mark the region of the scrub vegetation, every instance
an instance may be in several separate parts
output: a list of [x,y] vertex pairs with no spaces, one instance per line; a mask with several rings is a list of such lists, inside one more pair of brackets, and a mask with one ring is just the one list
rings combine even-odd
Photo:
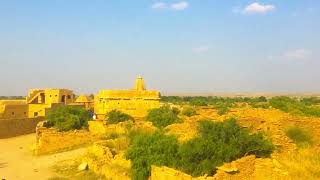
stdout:
[[181,120],[178,116],[178,114],[181,112],[176,108],[172,108],[168,106],[162,106],[162,107],[150,110],[146,118],[147,120],[153,123],[153,125],[161,129],[171,124],[177,123],[181,122]]
[[111,124],[115,124],[121,122],[127,121],[130,120],[134,120],[132,119],[134,118],[129,115],[118,110],[113,110],[109,112],[108,112],[106,116],[106,118],[107,122]]
[[182,114],[189,117],[196,115],[197,113],[195,108],[190,106],[185,106],[187,107],[183,107]]
[[296,126],[291,126],[286,129],[286,135],[298,145],[298,147],[306,147],[312,144],[312,137],[310,133],[306,130],[300,127]]
[[77,129],[85,128],[88,126],[88,122],[91,118],[89,111],[81,107],[71,106],[58,106],[58,107],[51,110],[46,117],[47,123],[47,127],[53,127],[59,130],[60,131],[67,131]]
[[238,107],[242,105],[248,105],[254,108],[265,108],[263,109],[273,108],[278,109],[287,113],[294,115],[312,117],[320,117],[320,98],[318,97],[300,98],[302,99],[288,97],[286,96],[273,97],[269,99],[263,96],[257,97],[237,97],[233,98],[229,97],[211,97],[213,96],[205,97],[188,97],[170,96],[166,96],[161,99],[164,102],[182,105],[205,106],[211,106],[216,109],[219,115],[223,115],[229,112],[230,109],[234,107]]
[[229,162],[237,159],[245,155],[253,154],[259,157],[268,157],[272,152],[274,148],[273,144],[268,140],[266,140],[262,134],[250,134],[248,130],[241,128],[234,119],[230,119],[223,122],[214,122],[210,120],[204,120],[199,122],[199,136],[193,139],[183,143],[179,143],[175,136],[164,135],[161,131],[147,134],[145,133],[138,133],[134,136],[131,137],[132,139],[131,145],[127,151],[126,156],[132,161],[133,175],[133,179],[147,179],[150,174],[151,165],[166,166],[174,168],[195,176],[199,176],[207,174],[211,175],[215,173],[215,168],[225,162]]

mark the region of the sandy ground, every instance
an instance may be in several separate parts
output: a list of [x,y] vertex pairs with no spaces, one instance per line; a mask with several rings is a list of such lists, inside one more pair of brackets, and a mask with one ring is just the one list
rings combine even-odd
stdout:
[[75,150],[49,155],[41,156],[37,157],[32,155],[31,148],[35,141],[35,134],[30,134],[17,137],[5,139],[0,139],[0,179],[13,180],[18,180],[23,179],[27,180],[34,179],[41,180],[45,180],[51,177],[55,176],[55,173],[49,168],[53,165],[62,160],[71,159],[80,155],[85,152],[85,148],[80,148]]

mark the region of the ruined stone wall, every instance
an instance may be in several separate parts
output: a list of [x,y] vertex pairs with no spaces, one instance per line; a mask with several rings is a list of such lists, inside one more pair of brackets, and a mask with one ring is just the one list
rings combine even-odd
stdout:
[[101,121],[90,121],[88,122],[89,126],[89,132],[95,135],[102,136],[107,136],[111,134],[124,134],[127,132],[126,128],[126,124],[128,124],[128,122],[123,122],[115,124],[112,124],[106,125],[105,122]]
[[83,161],[87,163],[90,170],[91,170],[97,174],[101,175],[105,175],[106,179],[127,180],[130,180],[131,165],[131,161],[125,159],[125,151],[115,152],[107,146],[108,143],[100,142],[98,142],[88,148],[88,151],[86,155],[83,159]]
[[35,154],[38,155],[53,153],[66,150],[72,149],[79,146],[91,143],[96,139],[95,136],[92,136],[89,131],[85,130],[77,130],[64,132],[60,132],[53,128],[46,128],[42,126],[42,123],[39,123],[37,127],[36,133],[37,139],[35,151]]
[[21,135],[26,134],[33,133],[36,131],[36,127],[39,122],[44,120],[44,118],[43,117],[40,117],[36,118],[29,118],[11,119],[1,119],[0,122],[0,138],[7,138]]
[[89,125],[89,129],[90,133],[96,136],[105,136],[105,137],[113,134],[124,135],[122,134],[127,134],[130,130],[135,129],[140,129],[146,132],[152,132],[156,130],[156,129],[152,124],[151,122],[145,121],[134,121],[136,122],[128,121],[122,122],[115,124],[105,124],[105,122],[103,121],[97,120],[95,121],[89,121],[88,123]]
[[193,179],[191,175],[189,175],[177,170],[163,166],[164,167],[151,166],[151,173],[150,180],[166,180],[170,179],[181,180],[191,180]]

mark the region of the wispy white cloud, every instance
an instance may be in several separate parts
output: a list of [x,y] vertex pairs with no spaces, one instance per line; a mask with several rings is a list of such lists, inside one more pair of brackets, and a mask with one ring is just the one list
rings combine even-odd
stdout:
[[164,9],[168,8],[168,5],[166,3],[160,2],[156,2],[158,3],[154,3],[152,6],[152,9]]
[[172,5],[170,7],[175,10],[183,10],[187,8],[188,8],[189,5],[188,2],[184,1],[177,3],[170,4]]
[[255,2],[243,7],[237,6],[232,9],[232,12],[238,14],[264,14],[275,10],[276,8],[276,6],[272,4],[261,4],[257,2]]
[[285,52],[282,57],[287,58],[285,59],[301,60],[307,59],[312,55],[312,51],[307,49],[295,49],[297,50],[293,50]]
[[158,2],[154,3],[151,7],[153,9],[158,10],[169,9],[179,11],[184,10],[189,7],[189,3],[185,1],[181,1],[181,2],[174,3],[170,3]]
[[261,4],[257,2],[253,2],[255,3],[250,4],[244,8],[243,12],[244,14],[261,13],[265,13],[273,11],[276,8],[275,5],[269,4]]
[[301,49],[296,49],[287,51],[279,55],[273,55],[268,57],[269,60],[305,60],[310,59],[310,58],[313,54],[311,50],[303,48],[299,48]]
[[200,47],[196,47],[192,48],[192,52],[197,53],[204,53],[208,51],[209,51],[209,47],[207,46],[198,46]]

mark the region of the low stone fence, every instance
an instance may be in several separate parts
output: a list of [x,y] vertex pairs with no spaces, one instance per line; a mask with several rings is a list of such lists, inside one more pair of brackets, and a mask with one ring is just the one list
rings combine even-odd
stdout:
[[113,134],[123,134],[127,133],[127,127],[131,125],[132,127],[132,122],[122,122],[115,124],[110,124],[106,125],[103,121],[90,121],[88,122],[89,126],[89,129],[90,133],[91,133],[98,136],[107,136]]
[[85,130],[76,130],[64,132],[60,132],[53,128],[47,128],[43,126],[43,122],[40,122],[37,127],[36,132],[36,139],[37,137],[35,152],[36,155],[40,155],[54,153],[67,150],[73,149],[82,145],[89,144],[93,142],[97,139],[96,137],[91,135],[89,131]]
[[36,118],[30,118],[10,119],[0,119],[0,139],[3,138],[8,138],[26,134],[28,134],[36,132],[36,127],[39,122],[44,120],[44,118],[42,117],[38,117]]
[[86,155],[83,159],[83,162],[88,165],[88,168],[97,174],[102,175],[106,177],[106,179],[125,180],[130,180],[131,165],[131,161],[126,159],[125,157],[125,153],[124,151],[120,151],[117,153],[113,152],[113,150],[108,148],[107,144],[109,144],[107,141],[112,141],[114,140],[107,140],[94,143],[93,145],[89,147]]
[[98,136],[102,136],[106,137],[111,135],[114,134],[120,135],[127,134],[130,130],[137,129],[135,130],[140,129],[146,132],[152,132],[156,130],[156,129],[152,124],[151,122],[143,121],[138,121],[132,122],[134,121],[128,121],[122,122],[115,124],[107,124],[103,121],[97,120],[95,121],[90,121],[88,122],[89,126],[89,131],[94,135]]
[[163,166],[164,167],[153,166],[152,164],[151,169],[151,175],[149,179],[152,180],[166,180],[170,179],[181,180],[194,180],[191,175],[189,175],[177,170]]

